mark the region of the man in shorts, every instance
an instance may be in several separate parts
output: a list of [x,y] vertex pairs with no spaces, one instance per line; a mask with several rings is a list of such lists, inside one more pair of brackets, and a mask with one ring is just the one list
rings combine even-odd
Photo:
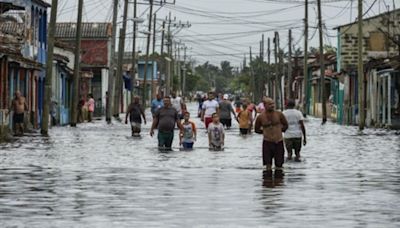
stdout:
[[251,113],[247,110],[247,105],[245,102],[243,105],[243,110],[239,112],[238,117],[239,126],[240,134],[242,135],[246,135],[251,133],[250,128],[251,130],[251,124],[253,121]]
[[288,122],[288,128],[284,135],[285,143],[288,154],[288,160],[292,160],[292,155],[294,149],[295,152],[295,161],[300,161],[300,153],[302,144],[306,145],[306,132],[303,119],[303,114],[299,111],[295,109],[295,100],[289,100],[287,105],[287,109],[283,112]]
[[153,137],[155,128],[158,128],[158,146],[160,150],[165,151],[172,151],[172,144],[174,136],[174,129],[176,124],[182,133],[184,130],[179,117],[178,113],[175,108],[171,107],[171,98],[167,95],[163,100],[164,106],[157,111],[154,117],[152,126],[149,134]]
[[219,102],[220,117],[220,121],[225,128],[226,126],[226,129],[230,129],[232,125],[232,119],[231,112],[235,118],[236,119],[237,119],[236,115],[234,111],[231,102],[227,99],[229,98],[228,94],[226,94],[223,96],[223,100]]
[[201,121],[204,121],[206,129],[208,129],[209,124],[213,121],[212,118],[212,114],[215,113],[219,113],[219,104],[215,99],[214,94],[213,92],[209,92],[208,96],[208,100],[207,100],[203,103],[202,110]]
[[15,96],[11,103],[11,107],[7,113],[7,115],[9,114],[10,110],[13,111],[13,115],[14,131],[15,135],[22,136],[24,133],[24,112],[29,109],[28,108],[25,98],[21,95],[20,91],[15,91]]
[[264,168],[268,171],[272,171],[272,162],[274,159],[275,166],[275,170],[281,172],[284,161],[284,148],[283,137],[282,132],[286,131],[288,127],[288,123],[283,113],[275,110],[275,105],[274,101],[270,98],[266,98],[264,102],[265,107],[265,111],[258,116],[255,123],[255,132],[264,136],[263,143],[263,164]]
[[129,123],[128,122],[128,117],[129,117],[131,125],[132,136],[140,136],[142,119],[143,117],[144,123],[145,125],[146,123],[146,118],[144,112],[144,110],[140,103],[140,98],[137,96],[135,96],[133,101],[128,107],[125,120],[125,124]]

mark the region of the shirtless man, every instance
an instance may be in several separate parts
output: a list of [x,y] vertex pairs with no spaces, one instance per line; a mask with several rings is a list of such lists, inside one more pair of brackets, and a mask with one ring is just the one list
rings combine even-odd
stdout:
[[15,134],[18,135],[22,136],[24,132],[24,112],[29,109],[28,108],[25,99],[21,94],[20,91],[16,91],[14,99],[12,100],[10,108],[7,114],[8,115],[11,109],[13,112],[13,121],[15,125]]
[[282,132],[286,131],[288,127],[288,123],[284,115],[280,112],[275,110],[275,105],[274,101],[270,98],[264,99],[265,111],[258,116],[255,123],[255,132],[264,135],[263,146],[263,164],[267,171],[272,171],[272,160],[274,159],[275,166],[275,170],[281,172],[284,159],[284,148],[283,137]]

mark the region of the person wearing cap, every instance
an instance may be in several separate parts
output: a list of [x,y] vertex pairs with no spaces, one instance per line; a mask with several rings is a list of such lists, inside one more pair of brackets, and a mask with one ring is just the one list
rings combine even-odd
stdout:
[[283,113],[286,118],[288,122],[288,128],[284,134],[284,140],[288,155],[287,159],[292,161],[292,154],[294,149],[295,155],[295,161],[300,161],[300,153],[302,144],[305,146],[307,142],[306,139],[306,131],[303,119],[303,114],[299,111],[295,109],[295,100],[288,100],[287,109]]
[[231,112],[235,118],[236,119],[237,119],[236,115],[234,111],[231,102],[227,99],[229,98],[228,94],[224,94],[223,97],[222,102],[221,100],[219,104],[220,114],[220,121],[221,123],[226,129],[230,129],[232,125],[232,119]]

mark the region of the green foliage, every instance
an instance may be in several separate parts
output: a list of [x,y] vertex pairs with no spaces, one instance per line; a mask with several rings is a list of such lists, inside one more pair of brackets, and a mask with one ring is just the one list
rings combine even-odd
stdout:
[[[336,54],[337,50],[337,48],[330,45],[324,45],[323,49],[325,54]],[[311,53],[309,54],[318,55],[319,53],[319,48],[317,47],[310,47],[309,52]]]

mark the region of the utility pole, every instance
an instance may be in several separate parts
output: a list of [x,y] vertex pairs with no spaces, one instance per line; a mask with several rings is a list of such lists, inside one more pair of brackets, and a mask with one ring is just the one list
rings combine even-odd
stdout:
[[136,44],[137,26],[137,0],[134,0],[133,17],[133,35],[132,54],[132,61],[131,66],[132,64],[131,71],[131,102],[133,102],[135,94],[134,91],[134,89],[136,85]]
[[289,42],[288,47],[289,45],[288,68],[288,75],[287,92],[286,94],[288,99],[292,99],[293,98],[291,86],[292,86],[292,66],[292,31],[293,30],[289,29]]
[[[165,32],[165,28],[167,17],[166,20],[163,21],[162,26],[161,44],[161,46],[160,55],[162,59],[163,61],[165,57],[164,54],[164,46]],[[158,93],[161,94],[161,72],[158,78],[158,82],[159,88]],[[163,69],[165,69],[168,67],[166,66],[168,63],[165,64],[166,67]]]
[[188,47],[184,46],[184,58],[182,72],[183,70],[183,80],[182,91],[182,95],[185,96],[186,94],[186,69],[187,71],[186,66],[186,54],[187,48]]
[[127,22],[127,17],[129,0],[125,0],[124,3],[123,20],[123,24],[121,30],[120,28],[120,33],[118,49],[117,72],[116,70],[114,97],[114,114],[113,112],[114,117],[119,118],[120,108],[122,89],[123,60],[125,47],[125,41]]
[[[177,56],[177,43],[176,41],[172,41],[173,45],[172,48],[173,48],[172,52],[174,53],[173,62],[173,72],[174,72],[172,77],[171,80],[171,89],[174,90],[174,79],[177,74],[177,62],[176,64]],[[178,90],[178,87],[177,88]]]
[[55,32],[57,15],[58,0],[52,0],[51,11],[51,15],[49,27],[48,42],[48,53],[46,65],[45,88],[45,93],[44,104],[43,108],[42,121],[41,134],[48,137],[49,119],[49,110],[51,102],[52,84],[52,76],[54,49]]
[[112,111],[113,105],[114,90],[115,76],[116,63],[115,60],[115,44],[117,31],[116,30],[117,26],[118,8],[118,0],[114,0],[113,7],[113,12],[112,31],[112,35],[111,46],[110,55],[111,55],[109,71],[108,82],[108,93],[106,99],[106,121],[109,125],[111,122]]
[[152,24],[153,6],[153,0],[149,0],[150,4],[149,21],[148,28],[146,52],[145,62],[144,69],[144,77],[142,103],[144,107],[146,106],[147,90],[147,72],[149,56],[150,48],[151,32]]
[[322,99],[321,98],[322,106],[322,124],[325,124],[327,121],[326,99],[325,92],[325,66],[324,59],[323,40],[322,22],[321,9],[321,0],[317,0],[318,8],[318,21],[319,37],[319,41],[320,47],[319,45],[320,63],[320,80],[320,88]]
[[161,42],[161,46],[160,55],[163,55],[164,51],[165,39],[165,32],[166,20],[168,20],[167,16],[166,18],[163,22],[162,25],[162,29]]
[[268,92],[268,97],[272,97],[272,89],[271,85],[272,81],[271,70],[271,60],[270,56],[271,58],[270,42],[270,38],[268,38],[268,49],[267,53],[268,57],[268,69],[267,76]]
[[279,95],[280,101],[279,106],[280,104],[280,108],[283,112],[285,106],[284,103],[284,92],[285,94],[284,86],[285,81],[284,83],[285,76],[284,78],[285,73],[283,55],[283,50],[280,49],[280,39],[278,39],[279,60],[279,67],[280,71],[279,78]]
[[181,54],[180,56],[181,43],[178,43],[177,46],[178,46],[177,49],[177,54],[178,52],[177,59],[177,67],[178,83],[177,89],[178,91],[179,89],[182,94],[182,82],[181,65]]
[[255,79],[256,91],[255,98],[254,102],[259,101],[262,97],[265,85],[264,74],[265,71],[264,66],[264,46],[265,38],[263,33],[261,38],[260,45],[260,70],[262,71],[258,72],[262,75],[255,74]]
[[278,38],[278,34],[279,33],[275,32],[274,37],[274,51],[275,69],[274,86],[273,97],[276,105],[278,105],[278,92],[279,88],[278,81],[279,70],[278,57],[278,49],[277,51],[278,45],[277,46]]
[[252,101],[250,102],[255,102],[255,78],[253,70],[252,53],[252,49],[250,45],[249,49],[250,53],[250,66],[249,64],[250,68],[251,82],[251,87],[252,95],[251,97]]
[[169,12],[168,25],[167,40],[167,44],[168,60],[166,60],[167,69],[166,82],[166,95],[170,96],[171,86],[171,70],[172,52],[172,48],[171,29],[171,12]]
[[364,79],[363,58],[363,8],[363,4],[362,0],[358,0],[358,96],[359,124],[359,129],[360,131],[364,130],[365,126],[365,122],[364,91]]
[[152,99],[154,96],[153,91],[154,93],[154,76],[155,62],[154,57],[155,59],[155,54],[156,36],[156,13],[154,13],[153,31],[153,35],[152,50],[152,55],[153,53],[152,60],[151,78],[151,93],[149,100],[150,105],[152,100]]
[[79,0],[78,7],[78,14],[77,23],[75,49],[74,70],[73,87],[72,98],[71,117],[70,126],[72,127],[76,127],[77,121],[77,112],[79,96],[78,95],[79,91],[80,69],[80,60],[81,38],[82,18],[83,4],[83,0]]
[[303,84],[303,88],[301,100],[303,105],[303,113],[304,115],[307,114],[308,100],[307,94],[308,88],[308,0],[305,0],[305,12],[304,27],[305,25],[304,32],[304,59]]
[[262,38],[260,48],[260,56],[262,61],[264,61],[264,45],[265,39],[264,34],[262,34]]

